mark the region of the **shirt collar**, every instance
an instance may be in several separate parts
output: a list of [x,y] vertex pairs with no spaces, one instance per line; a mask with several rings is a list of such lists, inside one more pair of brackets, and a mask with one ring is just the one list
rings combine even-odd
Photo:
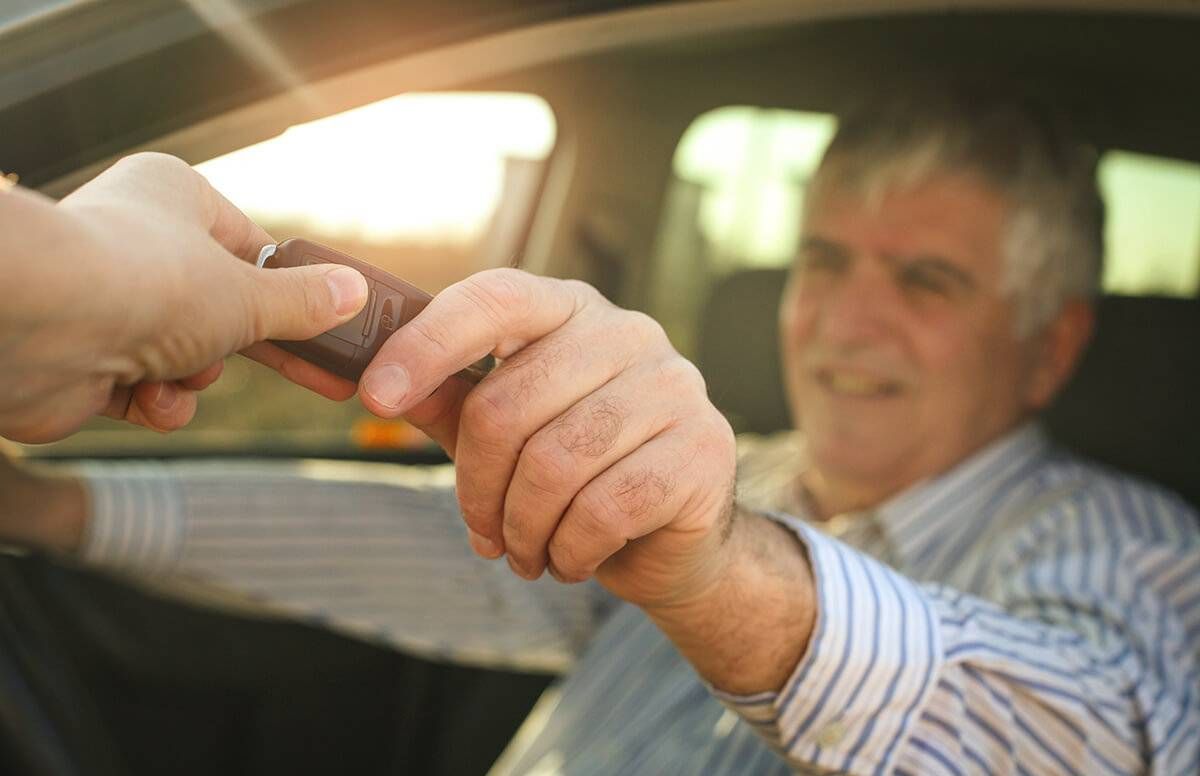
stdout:
[[979,531],[990,521],[1001,501],[998,491],[1043,460],[1050,450],[1051,444],[1038,423],[1030,421],[990,443],[947,471],[919,482],[890,498],[871,511],[901,567],[908,567],[918,562],[936,545],[940,544],[950,532],[964,529],[969,524]]

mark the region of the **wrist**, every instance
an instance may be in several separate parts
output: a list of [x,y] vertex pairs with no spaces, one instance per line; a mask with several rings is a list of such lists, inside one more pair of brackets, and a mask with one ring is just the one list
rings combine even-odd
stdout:
[[714,582],[672,603],[643,608],[708,682],[729,693],[746,694],[779,690],[804,653],[816,621],[815,583],[804,546],[787,528],[768,518],[737,507]]
[[81,546],[88,515],[88,498],[86,488],[80,479],[76,477],[20,471],[13,479],[5,483],[7,493],[4,502],[4,538],[14,543],[58,553],[71,554],[78,552]]
[[692,550],[684,572],[678,575],[676,583],[670,587],[670,592],[649,601],[640,602],[638,606],[655,618],[686,618],[693,612],[704,610],[713,600],[725,595],[729,587],[736,584],[735,576],[739,557],[744,549],[746,519],[753,516],[741,511],[737,505],[730,503],[728,515],[701,542],[707,546],[701,551]]

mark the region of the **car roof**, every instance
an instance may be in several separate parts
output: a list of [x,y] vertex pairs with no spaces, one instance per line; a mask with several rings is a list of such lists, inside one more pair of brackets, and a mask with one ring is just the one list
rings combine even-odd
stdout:
[[[602,74],[607,59],[619,53],[622,73],[637,67],[654,74],[665,90],[714,104],[734,95],[768,104],[821,107],[857,85],[897,71],[971,71],[1041,81],[1048,94],[1105,133],[1097,140],[1171,156],[1200,159],[1194,133],[1200,114],[1195,95],[1200,72],[1195,43],[1200,26],[1200,7],[1188,2],[970,2],[759,0],[728,2],[503,2],[484,0],[400,4],[367,0],[305,2],[265,0],[242,4],[241,16],[198,13],[204,4],[140,0],[129,3],[70,3],[0,32],[0,126],[6,127],[0,169],[18,172],[28,185],[40,186],[205,121],[286,95],[311,94],[356,72],[385,73],[394,63],[421,60],[424,73],[380,88],[466,87],[500,74],[570,64]],[[350,106],[331,98],[315,105],[295,99],[247,132],[225,132],[225,143],[180,151],[194,161],[277,133],[301,118]],[[451,63],[430,63],[430,52],[446,53]]]

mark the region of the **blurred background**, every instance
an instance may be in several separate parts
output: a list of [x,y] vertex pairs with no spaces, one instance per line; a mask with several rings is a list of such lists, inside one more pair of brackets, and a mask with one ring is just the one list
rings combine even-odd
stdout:
[[[301,235],[373,263],[433,293],[479,270],[511,264],[521,252],[556,148],[556,115],[542,98],[528,93],[405,93],[291,128],[276,137],[196,165],[215,186],[279,240]],[[674,155],[649,264],[655,269],[643,305],[665,325],[679,351],[695,357],[701,311],[718,280],[747,269],[788,267],[796,249],[807,183],[837,125],[833,115],[736,105],[719,108],[697,117],[680,139]],[[424,436],[401,421],[382,421],[366,413],[355,400],[335,404],[291,385],[251,361],[233,357],[220,380],[205,393],[197,418],[189,428],[168,437],[103,419],[53,449],[65,453],[230,452],[346,454],[397,451],[436,458],[440,455]],[[1104,288],[1110,294],[1191,297],[1200,284],[1200,164],[1111,149],[1102,156],[1100,179],[1108,210]]]

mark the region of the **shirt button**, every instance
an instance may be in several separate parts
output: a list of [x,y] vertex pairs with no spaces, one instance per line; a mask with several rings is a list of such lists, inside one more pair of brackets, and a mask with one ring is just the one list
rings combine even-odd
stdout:
[[835,720],[826,725],[820,732],[817,737],[817,744],[824,748],[831,748],[839,744],[845,735],[846,731],[845,725],[840,721]]

